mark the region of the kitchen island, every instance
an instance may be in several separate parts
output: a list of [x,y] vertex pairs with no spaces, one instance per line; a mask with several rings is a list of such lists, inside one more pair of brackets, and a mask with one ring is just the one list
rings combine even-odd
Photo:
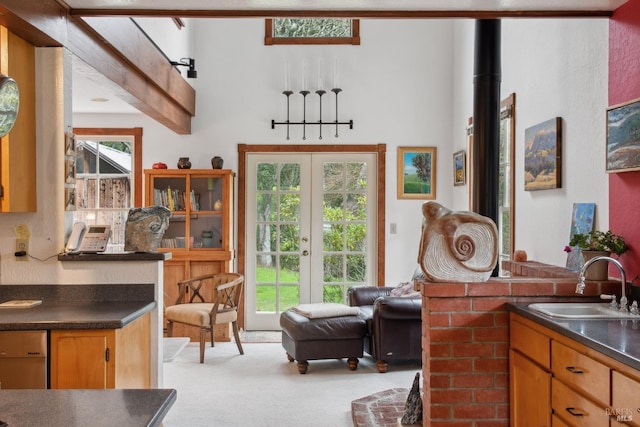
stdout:
[[0,390],[0,422],[4,422],[11,427],[27,426],[31,427],[46,426],[83,427],[88,426],[97,427],[110,426],[128,427],[159,426],[176,399],[177,393],[174,389],[154,389],[150,390],[128,389],[126,390]]
[[37,300],[43,302],[30,308],[0,308],[0,331],[46,331],[48,344],[50,349],[47,362],[49,377],[48,387],[54,389],[157,388],[153,376],[155,359],[163,357],[153,350],[151,312],[158,309],[155,299],[155,284],[142,284],[66,285],[6,285],[0,287],[0,302],[11,300]]

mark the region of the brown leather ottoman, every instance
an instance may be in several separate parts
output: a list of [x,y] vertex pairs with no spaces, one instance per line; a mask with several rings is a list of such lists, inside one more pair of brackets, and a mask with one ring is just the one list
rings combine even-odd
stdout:
[[352,370],[357,369],[358,358],[363,356],[363,339],[367,331],[366,321],[358,315],[354,315],[320,318],[309,318],[289,309],[280,315],[280,325],[282,329],[282,345],[287,353],[288,358],[290,362],[297,361],[298,370],[300,374],[306,374],[308,366],[308,360],[333,359],[348,358],[348,367]]

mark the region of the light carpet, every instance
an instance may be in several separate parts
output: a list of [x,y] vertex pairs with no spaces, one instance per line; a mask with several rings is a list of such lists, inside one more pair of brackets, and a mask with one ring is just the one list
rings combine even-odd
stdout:
[[191,342],[169,363],[164,363],[164,387],[177,389],[177,400],[164,419],[164,427],[231,427],[240,426],[263,427],[341,427],[353,426],[351,415],[351,401],[392,388],[410,388],[416,372],[421,371],[420,365],[413,363],[390,364],[388,373],[382,374],[377,372],[374,360],[368,356],[361,358],[357,371],[350,371],[346,365],[346,360],[328,360],[310,361],[308,372],[305,376],[298,373],[296,363],[288,362],[285,352],[280,343],[243,343],[245,354],[240,355],[234,342],[217,343],[214,348],[207,346],[204,365],[199,363],[199,344]]

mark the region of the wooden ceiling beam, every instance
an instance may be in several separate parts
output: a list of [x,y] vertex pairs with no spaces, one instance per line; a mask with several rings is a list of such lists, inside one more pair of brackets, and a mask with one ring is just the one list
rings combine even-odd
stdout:
[[[81,18],[72,16],[59,4],[54,0],[43,0],[36,2],[20,0],[3,0],[0,6],[0,22],[13,32],[36,46],[63,46],[112,82],[118,96],[145,114],[179,134],[191,134],[191,119],[195,112],[195,91],[181,76],[164,56],[130,19],[114,18],[107,26],[93,22],[97,29]],[[103,21],[97,19],[91,21]]]
[[608,10],[321,10],[284,10],[278,9],[224,10],[145,9],[73,9],[69,12],[75,16],[87,17],[94,16],[164,17],[201,18],[269,18],[292,17],[358,18],[403,19],[447,19],[458,18],[481,19],[524,18],[607,18],[612,16],[613,12]]

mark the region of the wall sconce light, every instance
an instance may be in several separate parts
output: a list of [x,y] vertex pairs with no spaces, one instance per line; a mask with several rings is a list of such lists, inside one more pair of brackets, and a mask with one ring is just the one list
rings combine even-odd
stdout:
[[191,58],[182,58],[178,61],[170,61],[171,65],[176,66],[182,66],[189,67],[188,71],[187,72],[187,77],[190,78],[197,78],[197,72],[195,69],[195,59]]

